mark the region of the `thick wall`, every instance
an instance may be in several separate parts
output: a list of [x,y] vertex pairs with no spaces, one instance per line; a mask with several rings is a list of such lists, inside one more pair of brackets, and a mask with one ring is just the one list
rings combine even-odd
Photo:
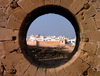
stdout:
[[44,47],[53,46],[59,46],[60,44],[60,42],[58,41],[27,41],[27,45],[36,46]]
[[[0,76],[100,76],[100,0],[0,0]],[[38,66],[33,65],[34,61],[25,51],[25,48],[27,51],[26,43],[24,42],[26,38],[25,37],[27,30],[22,31],[24,30],[21,29],[28,29],[30,21],[27,19],[30,19],[32,15],[30,14],[33,11],[34,16],[37,16],[37,14],[42,12],[44,14],[46,8],[43,8],[44,10],[36,14],[35,12],[37,11],[36,9],[41,7],[43,6],[47,6],[50,5],[50,7],[54,5],[55,7],[58,6],[68,10],[64,12],[60,11],[59,13],[60,13],[64,16],[68,15],[65,13],[69,10],[73,15],[78,23],[78,25],[73,27],[77,28],[75,29],[80,39],[79,41],[77,40],[79,44],[79,46],[76,45],[77,51],[71,59],[71,60],[64,64],[58,67],[48,68],[41,68],[42,64],[37,67]],[[71,15],[71,17],[67,17],[74,23],[74,20]],[[52,9],[48,9],[48,11],[50,10],[58,12],[59,10],[60,9],[52,10],[53,8]],[[77,31],[77,29],[79,26],[80,31]],[[20,42],[23,41],[24,43],[24,44]],[[25,19],[26,21],[26,22],[24,21]]]

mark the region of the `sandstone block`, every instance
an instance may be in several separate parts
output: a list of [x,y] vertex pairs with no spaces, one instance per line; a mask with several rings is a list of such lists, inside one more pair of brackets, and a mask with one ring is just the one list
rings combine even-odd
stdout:
[[54,65],[51,66],[54,68],[49,68],[49,64],[47,67],[48,67],[46,70],[46,76],[58,76],[56,74],[56,70]]
[[81,22],[80,26],[81,24],[81,31],[84,32],[90,30],[88,31],[92,30],[96,30],[96,26],[94,21],[93,18],[90,18],[86,20],[82,22]]
[[75,16],[79,24],[80,23],[84,20],[84,15],[83,15],[85,11],[86,10],[83,10],[81,11],[76,15]]
[[80,76],[83,72],[85,72],[89,66],[88,64],[83,61],[79,58],[77,58],[72,64],[73,67],[77,72]]
[[99,33],[100,35],[100,31],[89,31],[87,32],[82,34],[82,37],[85,38],[89,38],[89,41],[93,41],[96,42],[100,41],[100,37]]
[[68,67],[63,67],[65,72],[66,76],[79,76],[76,72],[72,67],[70,64]]
[[4,54],[4,49],[3,42],[0,42],[0,59]]
[[82,59],[92,67],[98,69],[96,70],[100,70],[99,68],[100,64],[100,58],[95,55],[91,54],[88,53],[83,51],[82,53],[81,51],[80,58]]
[[99,30],[100,28],[100,12],[98,12],[95,17],[96,25]]
[[[25,71],[26,71],[30,64],[28,60],[24,59],[18,63],[15,67],[16,71],[17,69],[18,74],[23,75]],[[33,71],[32,68],[31,70]]]
[[12,40],[12,36],[13,30],[4,28],[0,28],[0,40]]
[[86,19],[90,17],[91,17],[96,14],[96,9],[92,6],[87,10],[86,11],[84,14],[84,18]]
[[18,42],[10,41],[7,41],[3,42],[3,43],[5,54],[7,54],[13,51],[18,49],[19,47]]
[[82,48],[82,50],[86,51],[92,54],[95,54],[96,52],[97,47],[97,43],[91,42],[85,42],[85,44]]
[[49,5],[53,4],[53,0],[45,0],[45,5]]
[[44,0],[32,0],[32,2],[33,2],[35,7],[38,8],[36,7],[40,7],[44,5]]
[[84,5],[87,1],[85,0],[74,0],[74,1],[70,7],[69,8],[69,9],[74,15],[78,13],[76,12],[78,12],[82,9]]
[[45,76],[45,72],[46,68],[40,68],[42,67],[38,68],[38,69],[35,76]]
[[57,68],[55,68],[56,70],[56,75],[59,76],[66,76],[66,72],[65,74],[64,70],[62,66],[61,68],[58,72]]
[[65,7],[66,8],[70,8],[68,7],[72,5],[71,4],[75,1],[73,0],[61,0],[61,6]]
[[12,0],[0,0],[0,6],[5,6],[6,7],[10,4]]
[[90,68],[88,71],[88,75],[86,76],[100,76],[100,71],[96,71]]
[[17,8],[16,8],[12,14],[14,16],[20,20],[24,20],[24,19],[26,16],[26,14],[24,10],[19,7]]
[[9,19],[7,23],[7,26],[5,27],[13,29],[18,29],[16,30],[20,29],[21,23],[22,25],[22,21],[21,21],[17,18],[13,17],[15,16],[10,15]]
[[22,60],[26,58],[22,55],[24,54],[19,54],[15,52],[9,54],[3,58],[2,59],[2,63],[3,63],[6,70],[8,70],[15,66],[16,65]]
[[34,8],[34,5],[31,0],[19,0],[18,3],[19,6],[24,10],[25,10],[26,13],[29,13],[34,10],[35,6]]
[[14,41],[17,42],[19,41],[19,31],[15,30],[13,31],[12,40],[16,40]]
[[61,0],[53,0],[54,5],[60,5],[61,4]]
[[29,76],[27,75],[31,76],[35,76],[37,69],[37,67],[33,65],[30,65],[30,66],[25,73],[24,76]]
[[99,56],[100,56],[100,43],[98,43],[98,45],[96,55]]

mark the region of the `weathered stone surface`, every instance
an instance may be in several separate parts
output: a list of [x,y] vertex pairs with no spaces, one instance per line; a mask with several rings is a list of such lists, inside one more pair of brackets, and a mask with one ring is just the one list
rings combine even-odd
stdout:
[[60,5],[61,4],[61,0],[53,0],[54,5]]
[[45,0],[45,5],[49,5],[53,4],[53,0]]
[[59,76],[66,76],[66,72],[65,74],[64,70],[62,66],[60,70],[57,69],[59,68],[55,68],[56,70],[56,75]]
[[80,76],[83,72],[85,72],[89,66],[88,64],[83,61],[79,58],[77,58],[72,64],[73,67]]
[[69,6],[71,6],[74,1],[75,0],[61,0],[61,6],[66,7],[64,8],[69,8]]
[[100,28],[100,12],[98,12],[95,17],[96,25],[99,30]]
[[37,67],[33,65],[30,65],[28,69],[26,71],[24,75],[25,76],[35,76],[37,69]]
[[18,42],[10,41],[5,41],[4,43],[3,41],[4,50],[5,54],[7,54],[13,51],[18,49],[19,47]]
[[96,9],[92,6],[87,10],[86,10],[84,14],[84,18],[86,19],[90,17],[91,17],[96,14]]
[[24,20],[24,19],[26,16],[26,14],[24,10],[19,7],[17,8],[16,8],[12,14],[14,16],[20,20]]
[[40,7],[44,5],[44,0],[32,0],[32,2],[33,2],[35,7],[38,8],[36,7]]
[[100,35],[100,31],[89,31],[87,32],[82,34],[82,37],[85,38],[89,38],[89,41],[93,41],[96,42],[100,41],[100,37],[99,33]]
[[14,0],[0,0],[0,6],[6,7]]
[[18,30],[14,30],[13,32],[12,39],[13,40],[16,42],[20,41],[19,40],[19,31]]
[[2,9],[0,9],[0,26],[5,27],[7,21],[8,15],[4,13]]
[[100,71],[96,71],[90,68],[88,71],[88,75],[86,76],[100,76]]
[[12,40],[12,36],[13,30],[4,28],[0,28],[0,40]]
[[16,65],[22,60],[26,58],[22,55],[24,54],[19,54],[15,52],[14,52],[10,54],[9,54],[3,58],[2,57],[2,62],[6,70],[9,70],[10,69]]
[[83,10],[81,11],[76,15],[75,16],[79,24],[80,23],[84,20],[84,15],[83,15],[85,11],[86,10]]
[[45,76],[45,69],[41,68],[40,67],[37,71],[35,76]]
[[100,70],[99,68],[100,64],[100,58],[95,55],[87,53],[88,52],[83,51],[82,53],[81,51],[80,58],[82,59],[92,67],[98,69],[96,70]]
[[72,67],[70,64],[68,67],[63,67],[65,72],[66,76],[79,76],[76,72]]
[[[26,71],[30,64],[29,61],[28,61],[25,59],[21,60],[15,67],[16,71],[17,69],[18,74],[23,75],[25,71]],[[31,68],[31,70],[32,70],[32,69]]]
[[56,72],[55,68],[48,68],[46,71],[46,76],[56,76]]
[[98,45],[96,55],[99,56],[100,56],[100,43],[98,43]]
[[13,17],[15,16],[10,15],[9,19],[7,23],[7,27],[6,25],[7,28],[16,29],[20,29],[20,28],[22,21],[21,21],[17,18]]
[[92,54],[96,54],[97,44],[98,43],[92,42],[85,42],[84,47],[83,45],[82,50],[86,51]]
[[0,42],[0,59],[3,55],[4,57],[4,49],[3,42]]
[[35,6],[34,8],[34,5],[31,0],[19,0],[18,3],[19,6],[24,10],[25,10],[26,13],[29,13],[34,10]]
[[74,15],[78,13],[83,7],[84,5],[87,1],[85,0],[74,0],[73,4],[69,7],[69,9]]
[[83,32],[88,31],[92,30],[90,31],[96,30],[96,26],[94,21],[93,18],[90,18],[86,20],[82,22],[81,22],[80,26],[81,24],[81,31]]

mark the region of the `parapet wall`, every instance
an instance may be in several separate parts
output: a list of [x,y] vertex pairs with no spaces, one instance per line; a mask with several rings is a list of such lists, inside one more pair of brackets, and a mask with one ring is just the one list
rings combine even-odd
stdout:
[[[100,0],[0,0],[0,76],[100,76]],[[77,37],[75,50],[77,50],[72,53],[73,54],[70,60],[66,63],[58,67],[56,67],[53,65],[55,67],[51,68],[41,68],[43,67],[42,64],[34,64],[34,59],[30,56],[31,54],[27,48],[26,43],[26,34],[27,30],[30,25],[31,22],[39,16],[40,16],[48,13],[54,13],[59,14],[70,20],[75,29],[76,35]]]

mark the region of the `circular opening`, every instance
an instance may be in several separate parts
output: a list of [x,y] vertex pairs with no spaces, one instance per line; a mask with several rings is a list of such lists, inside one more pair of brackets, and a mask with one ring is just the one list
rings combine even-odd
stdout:
[[[29,60],[27,57],[28,57],[28,56],[32,58],[33,62],[39,65],[41,64],[48,65],[49,65],[50,68],[53,67],[54,64],[56,68],[57,67],[63,64],[64,64],[70,60],[74,54],[75,54],[78,49],[80,38],[80,32],[77,21],[76,20],[69,10],[66,9],[58,6],[53,6],[53,5],[51,6],[44,6],[36,9],[29,14],[27,16],[23,22],[23,23],[20,29],[19,38],[19,43],[22,51],[26,58]],[[71,40],[68,41],[68,38],[66,41],[63,39],[59,40],[59,44],[60,43],[58,47],[58,44],[57,47],[50,47],[50,44],[48,47],[47,44],[46,45],[46,47],[42,46],[40,46],[41,43],[35,39],[34,42],[31,40],[30,41],[30,37],[27,37],[27,33],[28,29],[32,28],[30,25],[32,23],[33,25],[33,30],[34,29],[32,33],[36,33],[36,29],[39,33],[35,34],[33,35],[39,37],[44,34],[42,32],[44,31],[46,33],[48,33],[45,30],[41,30],[43,31],[41,32],[39,32],[39,28],[40,30],[43,26],[41,23],[41,20],[40,23],[41,25],[39,26],[35,26],[35,24],[33,24],[32,21],[35,22],[38,18],[44,16],[49,14],[62,16],[64,17],[62,18],[66,18],[67,21],[70,21],[75,30],[76,34],[75,36],[75,33],[73,37],[74,39],[76,35],[76,39],[77,40],[73,41],[72,42],[76,44],[76,45],[73,49],[71,53],[64,51],[61,50],[64,49],[66,47],[60,46],[61,43],[63,45],[64,42],[65,44],[70,45],[67,43],[71,43],[71,41]],[[36,45],[34,46],[29,46],[28,44],[28,40],[30,44],[31,43]],[[59,27],[59,23],[58,26],[58,27],[54,25],[53,26],[53,27],[57,27],[57,29],[61,28],[61,24]],[[66,34],[65,38],[67,38],[67,35],[65,32],[66,30],[65,31],[63,30],[63,35]],[[53,35],[52,31],[50,32],[49,32],[48,32],[50,36],[50,33],[51,33],[51,36],[53,36],[52,33]],[[47,26],[50,28],[51,25],[49,25],[50,23],[47,25],[44,26]],[[65,26],[62,25],[62,27],[64,27],[63,29],[65,29],[67,25]],[[57,19],[55,20],[58,20],[58,22],[56,21],[57,23],[60,21]],[[61,51],[54,51],[56,50],[60,50]],[[46,25],[47,21],[45,21],[45,23]],[[53,30],[57,31],[55,29],[51,29]],[[55,36],[56,35],[55,33],[57,32],[54,32]],[[53,55],[53,54],[55,54],[54,58]],[[44,35],[47,37],[48,35]],[[68,33],[71,35],[73,34]],[[29,28],[29,25],[31,27]],[[35,28],[38,27],[38,29]],[[49,55],[52,54],[52,56]],[[60,56],[61,58],[61,59],[59,58]],[[52,60],[50,59],[51,57],[52,59]],[[64,22],[63,24],[65,24]],[[70,30],[69,28],[68,30]],[[47,31],[49,31],[48,29]],[[39,35],[37,34],[39,34],[41,35]],[[62,35],[61,33],[60,35]],[[27,42],[26,40],[27,38]],[[46,43],[48,42],[44,42]],[[44,65],[43,67],[45,67]]]

